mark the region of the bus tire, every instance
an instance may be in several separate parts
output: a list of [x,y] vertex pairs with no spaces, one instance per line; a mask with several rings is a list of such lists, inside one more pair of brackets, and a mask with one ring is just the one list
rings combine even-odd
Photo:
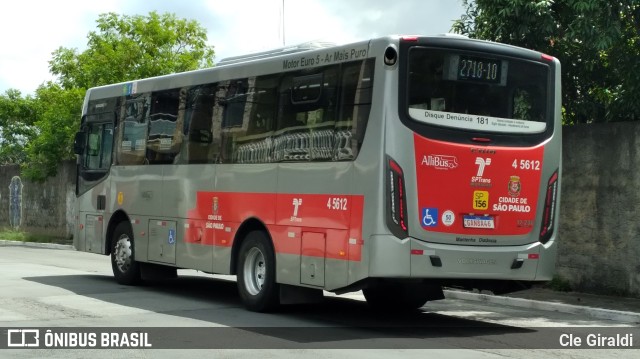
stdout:
[[414,311],[425,305],[429,298],[429,293],[426,287],[420,283],[385,283],[363,289],[363,293],[368,305],[374,309],[379,311],[390,312],[403,312]]
[[262,231],[252,231],[247,235],[240,248],[237,271],[237,282],[239,294],[243,303],[248,310],[259,312],[267,312],[276,308],[279,304],[279,287],[275,279],[275,255],[270,242],[266,234]]
[[116,280],[119,284],[128,285],[135,285],[141,281],[140,269],[140,265],[135,259],[134,239],[131,226],[128,222],[124,221],[118,224],[114,230],[112,240],[111,261],[113,273]]

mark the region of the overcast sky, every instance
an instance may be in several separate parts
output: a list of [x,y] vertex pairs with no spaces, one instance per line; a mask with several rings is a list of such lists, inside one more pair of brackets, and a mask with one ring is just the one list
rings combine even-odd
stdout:
[[151,11],[175,13],[179,17],[198,21],[208,32],[208,42],[215,47],[216,62],[224,58],[283,46],[282,9],[284,1],[284,41],[287,46],[318,39],[342,43],[390,34],[419,34],[430,35],[449,32],[452,24],[463,13],[462,0],[182,0],[54,0],[19,0],[0,2],[0,94],[11,88],[19,89],[23,94],[32,94],[42,82],[53,79],[49,72],[48,65],[52,52],[59,47],[76,48],[80,51],[85,50],[88,31],[95,30],[95,21],[100,13],[109,12],[131,15],[146,15]]

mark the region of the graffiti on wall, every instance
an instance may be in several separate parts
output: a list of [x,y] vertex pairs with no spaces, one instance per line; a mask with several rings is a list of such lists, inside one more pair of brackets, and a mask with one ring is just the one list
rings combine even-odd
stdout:
[[22,223],[22,219],[23,215],[22,211],[23,207],[22,202],[22,195],[23,185],[20,177],[14,176],[11,180],[9,187],[9,222],[12,229],[18,229]]

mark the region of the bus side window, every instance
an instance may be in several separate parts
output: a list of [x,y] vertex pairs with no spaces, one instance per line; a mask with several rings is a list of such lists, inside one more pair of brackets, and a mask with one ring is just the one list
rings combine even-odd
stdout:
[[280,75],[267,75],[248,79],[249,87],[242,130],[237,129],[232,137],[233,145],[233,159],[235,163],[268,163],[273,161],[273,140],[272,136],[275,123],[277,109],[278,87],[280,80]]
[[88,124],[88,134],[85,157],[84,160],[84,168],[90,170],[108,169],[111,164],[111,156],[113,136],[113,124],[109,123],[103,123],[95,124]]
[[370,112],[373,86],[373,73],[374,63],[371,59],[347,65],[343,69],[341,87],[341,94],[339,112],[339,120],[336,124],[334,144],[332,157],[333,161],[350,160],[355,159],[364,139],[365,131]]
[[150,104],[150,96],[148,93],[127,96],[123,106],[123,112],[122,120],[119,124],[120,128],[118,132],[119,138],[116,144],[117,163],[120,165],[139,165],[147,163],[146,158],[148,123]]
[[89,125],[89,131],[87,141],[87,146],[85,159],[85,163],[84,165],[86,169],[100,169],[100,145],[102,141],[101,136],[102,138],[101,127],[103,126],[97,125]]
[[293,73],[285,77],[280,87],[280,98],[276,134],[274,138],[274,146],[273,161],[277,162],[282,161],[330,160],[333,143],[337,101],[338,65],[323,67],[320,72],[313,74],[302,72]]
[[247,97],[247,79],[242,80],[235,80],[229,82],[226,93],[223,99],[220,101],[224,108],[223,113],[222,128],[243,127],[243,122]]
[[111,166],[113,146],[113,139],[114,133],[113,124],[105,124],[103,127],[102,143],[101,147],[102,147],[100,164],[100,168],[106,169]]
[[280,75],[270,75],[268,76],[260,76],[255,79],[254,87],[252,93],[252,99],[249,110],[249,121],[247,131],[247,135],[263,135],[268,133],[273,130],[276,122],[278,90],[280,79]]
[[[252,95],[250,92],[251,83],[255,78],[237,79],[221,82],[216,94],[217,102],[214,111],[214,122],[216,129],[220,128],[220,136],[215,136],[220,138],[220,146],[221,150],[218,156],[217,162],[224,163],[233,163],[237,162],[237,138],[245,136],[247,131],[248,123],[248,113],[252,105],[250,98]],[[217,127],[218,122],[221,126]]]
[[173,163],[174,158],[180,150],[180,143],[174,137],[176,130],[179,110],[180,96],[179,88],[171,90],[156,92],[152,94],[149,121],[149,129],[147,141],[147,157],[149,164],[168,164]]
[[185,137],[181,154],[178,163],[188,163],[195,164],[214,163],[219,149],[219,135],[217,140],[214,139],[212,128],[214,124],[214,107],[216,104],[216,98],[217,84],[208,84],[204,85],[196,86],[187,91],[186,106],[184,114],[183,132]]

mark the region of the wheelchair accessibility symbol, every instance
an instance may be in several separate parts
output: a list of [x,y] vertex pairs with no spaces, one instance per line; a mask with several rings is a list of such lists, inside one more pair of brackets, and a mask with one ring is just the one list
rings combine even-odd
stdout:
[[421,223],[423,227],[436,227],[438,223],[438,209],[436,208],[423,208],[421,212]]
[[175,236],[175,229],[169,229],[168,236],[168,244],[175,244],[176,239]]

